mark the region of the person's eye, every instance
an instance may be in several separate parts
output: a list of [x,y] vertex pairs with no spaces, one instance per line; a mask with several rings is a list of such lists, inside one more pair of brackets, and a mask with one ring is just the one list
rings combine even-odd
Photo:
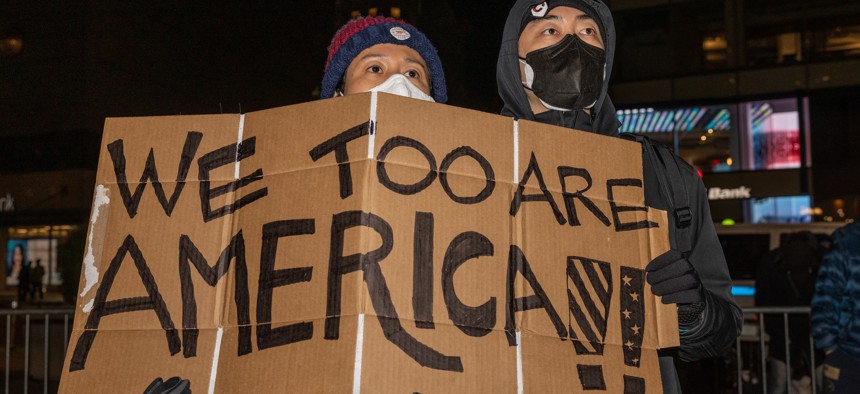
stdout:
[[581,30],[580,29],[580,34],[586,35],[589,36],[593,36],[597,34],[597,30],[591,27],[588,27]]
[[380,74],[384,72],[383,68],[379,65],[372,65],[367,68],[367,71],[371,73]]
[[559,31],[554,28],[547,28],[542,31],[541,34],[546,35],[556,35],[558,32]]
[[410,78],[420,78],[421,76],[419,72],[415,70],[408,70],[403,74]]

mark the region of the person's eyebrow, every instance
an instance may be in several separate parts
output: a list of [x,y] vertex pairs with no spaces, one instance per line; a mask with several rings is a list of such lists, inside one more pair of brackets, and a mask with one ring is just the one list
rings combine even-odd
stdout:
[[371,53],[367,54],[356,60],[362,61],[373,58],[383,58],[387,59],[388,57],[389,56],[382,54],[378,54]]
[[563,18],[557,15],[545,15],[545,16],[537,18],[534,19],[528,22],[528,25],[549,21],[559,21]]
[[406,56],[405,61],[407,61],[407,62],[419,65],[425,72],[425,73],[428,72],[428,68],[425,63],[413,57]]

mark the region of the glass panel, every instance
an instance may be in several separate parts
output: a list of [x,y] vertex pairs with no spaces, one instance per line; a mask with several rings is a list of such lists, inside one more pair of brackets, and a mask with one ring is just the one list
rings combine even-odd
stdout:
[[[67,239],[73,231],[80,231],[82,226],[74,225],[55,225],[47,226],[10,227],[4,230],[7,234],[6,243],[6,254],[0,258],[5,260],[5,283],[7,288],[15,288],[19,285],[21,273],[26,270],[25,278],[41,271],[43,285],[59,286],[63,283],[62,276],[58,264],[58,241]],[[35,269],[38,264],[42,269]]]
[[704,34],[702,40],[703,62],[705,70],[719,70],[727,67],[728,63],[728,44],[724,32],[718,32],[720,33]]
[[856,220],[860,220],[860,197],[856,196],[851,196],[845,195],[838,198],[824,200],[815,202],[819,206],[814,209],[814,213],[818,215],[817,219],[827,222],[840,222],[851,223]]
[[679,156],[702,172],[724,172],[741,168],[737,162],[738,134],[735,119],[736,105],[720,105],[683,108],[656,109],[652,108],[628,109],[618,111],[618,117],[622,123],[621,132],[629,132],[642,134],[671,148],[677,147]]
[[751,223],[806,223],[811,222],[813,212],[811,208],[811,198],[808,196],[790,196],[786,197],[780,197],[760,199],[752,199],[751,204]]
[[822,26],[811,30],[810,35],[812,46],[812,55],[814,60],[819,61],[833,60],[854,57],[860,57],[860,22],[856,20],[847,24],[837,23],[838,24],[831,23],[830,26]]
[[635,8],[614,13],[617,43],[613,74],[613,80],[622,81],[693,74],[707,70],[726,69],[728,62],[724,1],[710,1],[682,2],[666,6]]
[[691,121],[685,121],[679,124],[678,143],[678,153],[682,158],[702,172],[727,172],[741,168],[735,161],[738,142],[738,134],[735,121],[736,106],[710,106],[706,107],[691,108],[688,117]]
[[653,108],[637,108],[633,109],[618,110],[617,115],[622,124],[620,131],[623,133],[628,132],[633,133],[646,134],[651,140],[656,141],[674,149],[675,115],[675,111],[670,109],[666,110],[656,110]]
[[7,267],[6,284],[8,288],[18,285],[22,274],[32,282],[36,281],[37,273],[41,273],[41,281],[43,285],[58,285],[62,283],[57,268],[57,239],[9,239],[7,243]]
[[804,26],[804,19],[808,2],[789,0],[748,0],[743,3],[746,31],[745,49],[747,66],[754,67],[793,64],[802,61],[804,56],[801,32]]
[[747,41],[747,65],[752,67],[761,66],[792,64],[797,63],[803,60],[803,55],[801,37],[799,30],[791,31],[785,31],[781,29],[750,29]]
[[796,99],[782,99],[766,101],[742,103],[745,115],[746,146],[751,148],[745,150],[747,157],[745,168],[751,170],[774,169],[799,168],[801,163],[799,112]]

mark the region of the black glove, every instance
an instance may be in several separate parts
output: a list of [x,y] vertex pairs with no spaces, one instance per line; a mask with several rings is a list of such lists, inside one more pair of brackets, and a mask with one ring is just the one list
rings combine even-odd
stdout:
[[650,262],[645,269],[647,273],[646,280],[652,287],[652,292],[656,295],[662,297],[663,304],[694,304],[703,303],[702,284],[693,266],[681,253],[675,250],[671,250],[659,256]]
[[191,394],[190,384],[189,380],[184,380],[177,377],[173,377],[164,382],[161,378],[157,378],[148,386],[144,392],[144,394]]

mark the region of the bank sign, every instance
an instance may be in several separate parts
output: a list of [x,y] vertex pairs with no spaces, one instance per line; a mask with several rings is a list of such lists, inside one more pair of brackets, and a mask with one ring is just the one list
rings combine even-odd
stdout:
[[728,188],[712,187],[708,189],[708,200],[720,200],[743,199],[747,199],[751,198],[751,188],[744,186],[740,186],[736,188]]

